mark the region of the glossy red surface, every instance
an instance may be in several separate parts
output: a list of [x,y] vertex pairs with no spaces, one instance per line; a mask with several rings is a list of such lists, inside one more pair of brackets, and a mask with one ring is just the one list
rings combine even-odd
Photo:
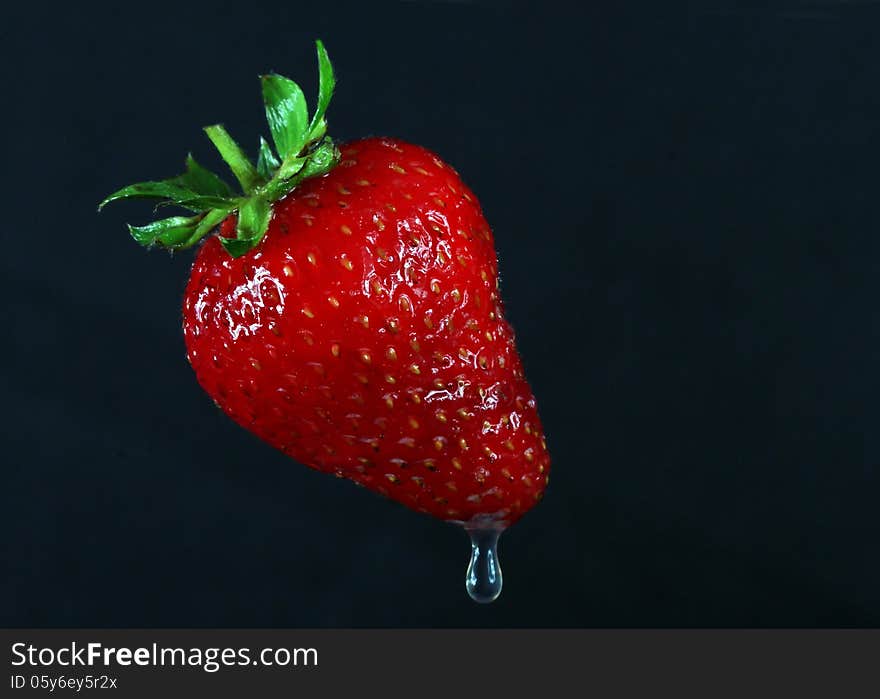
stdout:
[[[547,480],[549,460],[540,420],[498,295],[496,258],[492,234],[476,199],[454,170],[425,149],[389,139],[369,139],[342,146],[342,162],[329,174],[306,182],[277,204],[266,237],[254,251],[234,260],[213,237],[202,246],[194,263],[184,302],[184,329],[189,358],[201,385],[233,420],[303,464],[350,479],[417,510],[449,520],[475,521],[486,517],[503,524],[511,524],[539,500]],[[228,235],[235,223],[228,219],[223,229]]]

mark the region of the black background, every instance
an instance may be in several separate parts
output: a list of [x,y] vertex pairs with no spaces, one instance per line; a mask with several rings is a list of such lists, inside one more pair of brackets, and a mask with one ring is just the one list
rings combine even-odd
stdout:
[[[878,374],[880,272],[880,4],[794,0],[776,5],[742,2],[587,11],[556,6],[466,2],[178,4],[167,9],[129,3],[100,11],[35,3],[6,12],[2,33],[4,162],[2,355],[3,457],[0,488],[0,626],[867,626],[880,624]],[[191,256],[144,252],[128,238],[122,223],[147,219],[147,205],[117,205],[97,217],[95,203],[121,184],[177,173],[188,150],[213,164],[201,126],[221,120],[248,147],[265,131],[256,75],[277,69],[315,93],[314,37],[324,38],[341,80],[329,116],[338,139],[385,133],[423,144],[455,165],[478,194],[497,237],[503,291],[555,458],[547,499],[502,539],[505,594],[487,608],[471,604],[462,587],[468,546],[463,533],[288,460],[228,421],[200,390],[184,358],[179,306]]]

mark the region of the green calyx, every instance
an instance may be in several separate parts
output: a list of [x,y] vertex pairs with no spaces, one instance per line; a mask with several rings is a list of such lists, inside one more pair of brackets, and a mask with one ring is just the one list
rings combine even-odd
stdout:
[[323,43],[318,39],[319,90],[316,110],[310,119],[303,91],[295,82],[276,74],[261,76],[264,105],[274,148],[262,137],[255,166],[221,125],[207,126],[204,130],[239,183],[242,194],[237,193],[219,177],[197,163],[191,155],[186,159],[186,173],[165,180],[137,183],[116,191],[100,203],[99,211],[110,202],[126,199],[156,199],[161,205],[174,205],[193,212],[193,216],[179,216],[158,220],[142,226],[128,226],[135,241],[145,246],[158,246],[175,250],[193,246],[232,213],[237,212],[236,238],[221,238],[221,243],[233,257],[239,257],[258,245],[267,229],[272,215],[271,204],[289,193],[304,180],[330,171],[339,161],[338,149],[327,135],[326,112],[336,83],[333,69]]

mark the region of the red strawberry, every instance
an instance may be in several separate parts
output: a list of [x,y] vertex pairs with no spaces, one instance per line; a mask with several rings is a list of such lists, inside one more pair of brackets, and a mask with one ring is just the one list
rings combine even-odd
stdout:
[[[532,393],[527,385],[497,293],[497,270],[491,233],[474,197],[452,169],[423,148],[387,139],[369,139],[342,146],[340,164],[326,175],[303,182],[295,192],[276,202],[269,228],[257,250],[233,259],[213,237],[199,250],[184,297],[184,329],[190,360],[203,387],[235,421],[302,463],[346,477],[438,518],[467,521],[484,514],[511,522],[532,506],[543,490],[548,459]],[[223,231],[231,234],[235,221],[226,220]]]
[[185,293],[183,316],[188,357],[203,388],[233,420],[301,463],[349,479],[422,512],[470,526],[501,529],[517,520],[540,499],[546,484],[549,461],[540,421],[498,294],[497,266],[492,234],[474,195],[451,167],[423,148],[387,138],[371,138],[336,147],[326,135],[324,115],[335,82],[328,58],[318,42],[321,82],[318,111],[309,121],[300,88],[280,75],[262,78],[267,115],[279,157],[262,141],[258,166],[253,167],[221,126],[206,129],[246,192],[238,197],[218,178],[189,159],[185,176],[127,187],[108,198],[160,197],[197,213],[130,229],[140,243],[174,248],[189,247],[220,225],[220,236],[209,236],[198,252]]

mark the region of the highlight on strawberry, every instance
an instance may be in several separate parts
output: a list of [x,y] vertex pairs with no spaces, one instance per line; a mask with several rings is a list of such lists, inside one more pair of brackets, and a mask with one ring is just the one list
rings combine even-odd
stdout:
[[472,553],[465,584],[475,601],[493,601],[502,590],[496,547],[499,535],[541,499],[548,481],[549,456],[533,393],[525,377],[500,295],[494,238],[476,197],[452,167],[427,149],[392,138],[368,138],[338,145],[328,136],[326,114],[336,84],[333,69],[323,44],[318,40],[319,91],[314,113],[309,117],[305,96],[297,83],[276,74],[261,76],[262,91],[272,144],[261,138],[255,165],[220,124],[204,128],[241,188],[239,192],[188,156],[183,175],[130,185],[110,194],[98,207],[122,199],[153,199],[191,212],[128,228],[140,245],[176,250],[200,244],[183,297],[183,329],[188,358],[202,387],[232,420],[302,464],[347,479],[420,512],[460,525],[471,535]]

